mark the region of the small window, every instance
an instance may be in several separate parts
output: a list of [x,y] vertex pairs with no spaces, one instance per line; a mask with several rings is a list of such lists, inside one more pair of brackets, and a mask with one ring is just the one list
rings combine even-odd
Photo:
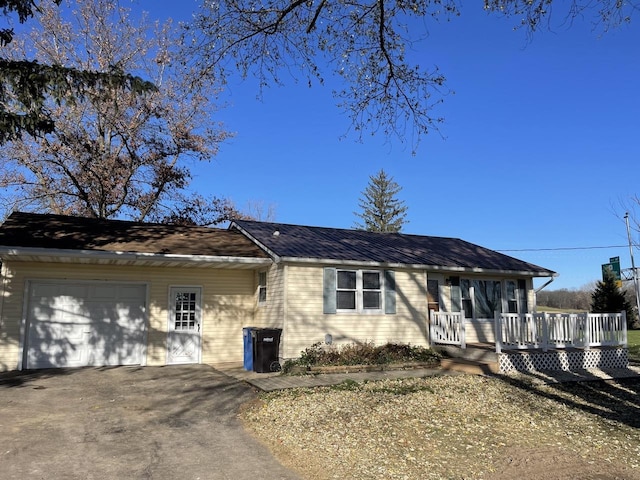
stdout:
[[465,314],[465,318],[473,318],[473,304],[471,296],[471,285],[470,280],[466,279],[460,279],[461,298],[462,308]]
[[506,282],[507,298],[507,309],[508,313],[518,313],[518,304],[517,295],[516,282],[511,280]]
[[528,302],[527,300],[528,294],[526,282],[524,279],[518,279],[518,287],[519,309],[519,313],[528,313]]
[[262,304],[266,303],[267,299],[267,272],[259,272],[258,277],[258,304]]
[[427,280],[427,291],[428,311],[434,311],[438,312],[440,310],[439,291],[439,284],[438,280],[433,280],[429,279],[431,280]]

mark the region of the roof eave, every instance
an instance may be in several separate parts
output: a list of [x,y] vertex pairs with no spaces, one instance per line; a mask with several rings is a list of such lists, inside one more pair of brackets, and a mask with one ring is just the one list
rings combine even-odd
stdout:
[[318,258],[284,257],[280,257],[279,261],[290,263],[333,265],[358,266],[362,266],[374,268],[393,268],[414,269],[436,271],[447,273],[471,273],[478,274],[509,275],[539,277],[555,277],[559,275],[556,272],[544,270],[537,271],[521,270],[488,269],[484,268],[470,267],[445,266],[422,264],[408,264],[385,262],[326,259]]
[[35,248],[31,247],[12,247],[0,246],[0,260],[6,261],[13,259],[17,260],[47,258],[53,258],[72,261],[81,259],[86,260],[90,258],[98,261],[102,260],[106,261],[110,260],[145,263],[155,262],[162,263],[185,263],[217,265],[233,265],[250,267],[268,265],[274,262],[269,258],[197,255],[173,254],[164,254],[140,252],[108,251]]

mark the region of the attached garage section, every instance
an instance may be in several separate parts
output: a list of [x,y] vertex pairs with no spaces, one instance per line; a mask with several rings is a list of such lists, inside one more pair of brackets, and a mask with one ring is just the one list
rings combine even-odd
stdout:
[[145,356],[147,313],[146,303],[147,289],[145,284],[110,282],[91,282],[56,280],[30,281],[27,285],[27,296],[23,368],[33,369],[59,367],[134,365],[143,364]]

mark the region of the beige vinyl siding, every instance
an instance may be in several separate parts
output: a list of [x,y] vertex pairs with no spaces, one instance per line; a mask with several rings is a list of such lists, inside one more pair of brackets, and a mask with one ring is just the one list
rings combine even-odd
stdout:
[[495,343],[494,321],[487,321],[467,320],[465,324],[465,335],[466,343],[470,344],[475,343]]
[[254,326],[262,328],[266,327],[271,328],[283,328],[284,308],[284,266],[280,264],[274,264],[267,270],[267,300],[265,304],[259,305],[257,299],[258,271],[255,276],[256,292],[256,310],[254,318]]
[[20,331],[20,320],[22,313],[22,289],[25,287],[18,285],[16,289],[13,282],[14,274],[8,267],[5,261],[0,272],[2,275],[2,281],[0,286],[2,297],[0,301],[0,371],[13,370],[17,368],[18,364]]
[[410,270],[395,270],[396,292],[396,314],[323,314],[323,266],[302,266],[290,264],[286,269],[286,328],[282,354],[284,358],[295,358],[300,356],[300,352],[315,343],[324,342],[327,334],[331,335],[334,344],[340,344],[358,342],[372,342],[376,344],[383,344],[388,342],[409,343],[413,345],[427,345],[427,316],[426,277],[424,271]]
[[148,288],[147,365],[162,365],[166,363],[166,344],[167,340],[169,287],[174,286],[202,286],[202,363],[243,362],[242,327],[252,325],[255,305],[254,270],[169,268],[124,266],[109,266],[51,263],[7,262],[6,287],[3,297],[0,330],[0,370],[16,369],[18,363],[21,322],[23,318],[24,295],[27,280],[56,279],[88,281],[144,282]]

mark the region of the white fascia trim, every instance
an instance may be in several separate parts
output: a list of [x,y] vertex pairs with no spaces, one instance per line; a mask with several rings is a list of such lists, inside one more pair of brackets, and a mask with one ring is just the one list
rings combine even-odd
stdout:
[[345,260],[319,259],[292,257],[281,257],[279,261],[290,263],[315,264],[331,265],[362,266],[376,268],[392,268],[415,269],[444,272],[461,273],[515,275],[520,276],[547,277],[558,277],[557,273],[550,274],[546,272],[534,271],[493,270],[480,268],[458,267],[451,267],[434,265],[416,264],[404,264],[398,263]]
[[234,228],[241,232],[244,235],[251,241],[256,244],[259,248],[263,249],[266,253],[272,257],[274,263],[278,263],[284,259],[278,255],[261,242],[259,241],[253,236],[245,229],[244,229],[239,225],[235,222],[232,222],[229,227],[229,229]]
[[0,259],[7,260],[18,257],[35,256],[69,258],[85,258],[90,257],[98,259],[113,260],[179,262],[207,263],[214,264],[231,263],[253,265],[268,265],[272,263],[272,260],[268,258],[258,258],[223,256],[166,254],[126,252],[114,251],[77,250],[57,249],[35,248],[25,247],[21,248],[9,247],[0,247]]

